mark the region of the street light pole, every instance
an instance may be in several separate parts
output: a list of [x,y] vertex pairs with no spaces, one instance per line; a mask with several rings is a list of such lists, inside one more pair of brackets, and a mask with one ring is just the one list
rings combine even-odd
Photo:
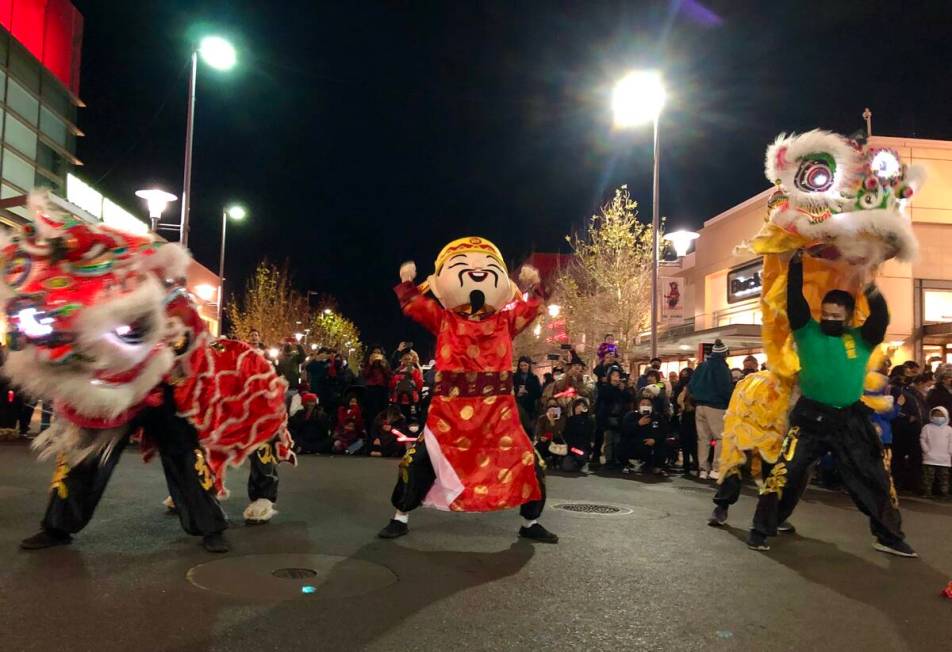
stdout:
[[657,357],[658,294],[659,232],[660,228],[659,187],[660,154],[659,143],[659,132],[660,112],[654,117],[653,124],[653,180],[652,203],[652,274],[651,281],[650,342],[651,358]]
[[222,322],[224,294],[224,268],[226,245],[226,232],[228,212],[226,208],[222,213],[222,235],[220,255],[219,274],[219,283],[217,315],[219,337],[222,333]]
[[191,194],[190,190],[193,146],[193,135],[197,76],[198,56],[198,50],[192,52],[191,61],[191,69],[188,90],[187,117],[182,204],[182,209],[180,223],[180,243],[187,248],[189,231],[189,214]]

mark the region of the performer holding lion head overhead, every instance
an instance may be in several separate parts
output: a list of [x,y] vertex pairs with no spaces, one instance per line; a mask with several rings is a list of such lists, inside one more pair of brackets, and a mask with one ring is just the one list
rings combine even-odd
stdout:
[[895,492],[886,466],[883,446],[870,420],[871,409],[863,400],[864,376],[875,367],[889,321],[887,303],[872,281],[879,264],[892,258],[907,262],[914,257],[917,245],[909,218],[902,213],[903,201],[911,198],[923,180],[923,170],[903,164],[895,150],[867,145],[864,140],[816,130],[799,135],[781,135],[766,151],[765,174],[777,187],[768,200],[765,223],[748,247],[763,258],[761,305],[763,338],[769,371],[753,372],[737,384],[727,409],[720,461],[722,472],[710,525],[723,525],[740,492],[740,467],[749,464],[762,494],[747,545],[754,550],[768,550],[767,537],[792,528],[785,524],[801,496],[814,461],[831,451],[854,501],[869,519],[877,550],[910,558],[916,554],[905,542]]
[[[545,503],[544,468],[521,424],[512,386],[512,339],[535,319],[543,305],[537,290],[539,278],[537,270],[524,266],[520,279],[526,287],[526,295],[510,280],[504,259],[494,244],[480,237],[464,237],[447,244],[436,258],[434,274],[418,287],[413,282],[417,269],[411,261],[400,268],[401,282],[395,289],[404,313],[436,335],[436,371],[434,393],[423,435],[405,454],[391,501],[398,512],[378,536],[392,539],[408,533],[408,513],[422,504],[446,510],[473,512],[492,511],[519,507],[525,522],[518,535],[537,541],[555,543],[559,538],[537,523]],[[437,300],[425,296],[429,290]]]

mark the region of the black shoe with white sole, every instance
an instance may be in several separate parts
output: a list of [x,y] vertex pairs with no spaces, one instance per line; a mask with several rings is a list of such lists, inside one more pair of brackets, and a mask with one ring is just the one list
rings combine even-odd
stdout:
[[792,534],[796,532],[795,526],[787,521],[785,521],[777,526],[778,533],[787,534]]
[[763,535],[755,531],[751,530],[748,535],[746,543],[749,549],[757,551],[769,551],[770,547],[767,543],[767,538]]
[[393,539],[408,534],[408,524],[395,519],[391,519],[387,526],[377,533],[379,538],[388,539]]
[[559,537],[553,533],[550,532],[538,523],[535,523],[528,528],[524,527],[520,527],[519,536],[528,539],[544,543],[558,543]]
[[877,540],[873,545],[874,549],[885,553],[908,558],[917,558],[918,554],[904,541],[898,541],[891,544],[887,544]]
[[708,520],[708,525],[712,527],[722,527],[727,523],[728,513],[728,508],[723,506],[717,505]]

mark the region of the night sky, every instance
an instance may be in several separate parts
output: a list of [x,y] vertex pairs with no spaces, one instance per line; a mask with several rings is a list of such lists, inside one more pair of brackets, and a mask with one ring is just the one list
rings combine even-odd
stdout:
[[399,313],[392,291],[400,261],[413,257],[421,274],[429,273],[438,248],[454,237],[475,234],[492,238],[514,264],[532,251],[552,251],[624,182],[651,219],[651,128],[613,133],[609,108],[612,83],[631,67],[657,68],[664,73],[670,99],[662,117],[661,210],[672,228],[693,227],[766,187],[761,165],[765,146],[777,133],[821,127],[848,133],[861,128],[863,107],[871,107],[874,134],[952,139],[951,2],[689,0],[664,2],[552,1],[339,2],[279,1],[73,0],[85,18],[80,112],[82,176],[119,202],[138,209],[133,191],[154,182],[180,195],[184,141],[187,68],[192,45],[207,32],[225,34],[239,46],[239,67],[224,75],[203,65],[199,73],[190,245],[198,260],[217,270],[222,204],[239,199],[251,208],[250,221],[230,228],[226,276],[236,291],[261,257],[290,262],[299,289],[332,293],[369,341],[387,344],[418,333]]

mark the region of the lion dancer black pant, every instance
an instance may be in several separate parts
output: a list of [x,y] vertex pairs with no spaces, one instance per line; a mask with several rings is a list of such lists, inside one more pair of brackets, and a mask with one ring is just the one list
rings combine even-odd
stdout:
[[[401,512],[409,512],[420,506],[436,479],[434,468],[427,452],[425,443],[421,438],[409,448],[400,465],[399,476],[391,498],[392,505]],[[541,492],[540,500],[527,502],[520,507],[520,514],[524,519],[532,521],[540,517],[544,508],[546,496],[544,468],[539,457],[535,454],[535,472]]]
[[[214,479],[198,444],[195,429],[182,418],[163,419],[161,433],[152,432],[158,448],[170,495],[176,506],[183,529],[190,535],[203,536],[218,533],[227,528],[226,517],[214,494]],[[113,472],[129,439],[128,435],[105,454],[88,458],[72,468],[62,462],[58,463],[52,482],[50,501],[42,523],[43,529],[59,534],[73,534],[85,527],[92,517]]]
[[807,485],[812,467],[827,451],[832,453],[845,486],[860,511],[868,516],[872,533],[882,544],[891,545],[904,539],[895,491],[884,461],[883,447],[869,417],[871,410],[859,402],[844,408],[835,408],[801,396],[790,416],[791,428],[784,440],[780,456],[770,473],[760,496],[752,530],[763,536],[775,536],[778,525],[790,516]]
[[258,448],[250,457],[250,470],[247,489],[250,502],[260,499],[267,499],[273,503],[277,502],[279,478],[278,471],[278,461],[275,455],[275,438]]

